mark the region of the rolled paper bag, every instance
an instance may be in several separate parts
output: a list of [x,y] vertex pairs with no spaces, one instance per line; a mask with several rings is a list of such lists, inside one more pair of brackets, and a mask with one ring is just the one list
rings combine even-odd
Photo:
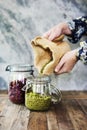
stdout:
[[33,48],[34,52],[34,64],[40,74],[47,75],[49,75],[53,73],[55,68],[59,62],[60,60],[66,52],[70,51],[70,47],[68,43],[64,41],[63,40],[64,36],[63,35],[59,37],[52,41],[50,41],[47,39],[39,36],[35,38],[31,41],[31,44]]
[[54,39],[53,38],[53,42],[58,43],[56,42],[63,41],[64,37],[64,35],[60,35],[60,36]]

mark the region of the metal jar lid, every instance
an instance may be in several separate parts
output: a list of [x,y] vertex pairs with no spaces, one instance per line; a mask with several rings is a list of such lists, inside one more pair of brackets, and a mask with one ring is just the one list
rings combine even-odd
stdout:
[[9,65],[6,67],[6,71],[13,72],[28,72],[35,71],[33,69],[33,65],[27,64],[11,64],[13,65]]

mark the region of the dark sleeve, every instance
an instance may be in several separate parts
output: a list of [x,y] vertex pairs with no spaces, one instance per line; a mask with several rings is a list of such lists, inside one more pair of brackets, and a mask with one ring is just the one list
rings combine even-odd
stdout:
[[85,64],[87,64],[87,39],[86,41],[80,42],[80,46],[77,50],[77,56],[79,60],[80,60]]
[[87,16],[84,16],[80,17],[71,21],[72,22],[68,22],[68,25],[70,29],[72,32],[72,33],[68,38],[69,41],[73,43],[77,43],[83,35],[87,34]]

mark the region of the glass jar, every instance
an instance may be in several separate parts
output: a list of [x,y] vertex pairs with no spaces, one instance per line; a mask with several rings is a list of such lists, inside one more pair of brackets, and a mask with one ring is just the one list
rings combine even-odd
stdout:
[[52,102],[54,103],[58,103],[61,99],[61,94],[59,90],[52,85],[51,84],[51,80],[49,76],[42,76],[38,77],[35,77],[30,80],[31,79],[27,79],[26,83],[25,102],[25,106],[31,110],[40,111],[48,110],[49,109]]
[[6,67],[6,71],[9,71],[10,72],[9,79],[9,83],[8,92],[9,98],[12,102],[17,104],[21,104],[25,102],[25,92],[21,89],[25,86],[26,82],[26,79],[29,78],[31,79],[33,75],[33,66],[32,65],[24,64],[20,65],[22,64],[15,64],[13,65],[9,65]]

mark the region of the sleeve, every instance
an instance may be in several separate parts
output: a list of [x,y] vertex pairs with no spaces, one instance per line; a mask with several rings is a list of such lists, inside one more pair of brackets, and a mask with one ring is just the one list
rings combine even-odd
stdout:
[[81,17],[80,17],[69,22],[68,21],[68,25],[72,33],[68,38],[69,41],[73,43],[77,43],[83,35],[87,34],[87,16],[83,16]]
[[85,64],[87,64],[87,41],[82,41],[84,42],[80,42],[80,46],[77,50],[77,58],[83,62]]

